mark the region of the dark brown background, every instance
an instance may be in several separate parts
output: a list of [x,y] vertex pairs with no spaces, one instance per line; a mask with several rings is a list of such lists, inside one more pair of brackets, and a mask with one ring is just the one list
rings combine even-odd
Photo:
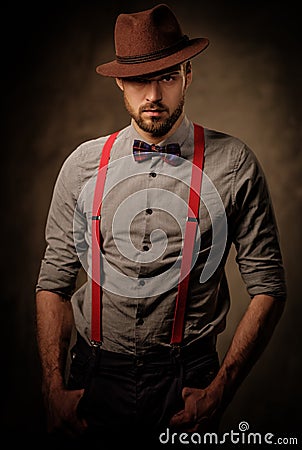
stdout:
[[[54,182],[63,160],[80,143],[87,139],[106,134],[128,124],[128,117],[124,110],[121,95],[113,80],[103,78],[95,73],[95,65],[113,58],[113,28],[117,14],[152,7],[156,1],[121,1],[46,2],[6,6],[2,11],[1,45],[2,79],[2,128],[1,177],[3,181],[2,196],[2,231],[1,363],[2,371],[1,418],[2,436],[26,434],[33,438],[42,431],[43,413],[40,392],[40,376],[35,339],[34,304],[35,283],[44,247],[44,227]],[[224,417],[223,428],[238,430],[238,423],[243,420],[249,421],[251,431],[277,432],[281,435],[299,435],[301,428],[301,260],[301,44],[299,14],[292,2],[216,1],[167,1],[175,11],[185,32],[191,37],[206,36],[212,41],[206,52],[193,61],[194,80],[187,97],[186,110],[192,119],[208,127],[234,134],[246,142],[256,153],[266,173],[276,211],[288,282],[288,303],[285,313],[267,350],[239,391]],[[227,328],[219,340],[219,352],[223,355],[229,343],[232,333],[248,302],[247,296],[231,252],[228,273],[232,296],[232,307]]]

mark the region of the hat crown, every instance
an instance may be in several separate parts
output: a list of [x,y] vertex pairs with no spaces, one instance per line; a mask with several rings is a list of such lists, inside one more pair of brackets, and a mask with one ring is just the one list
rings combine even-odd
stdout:
[[168,6],[163,3],[148,10],[131,14],[120,14],[117,19],[115,27],[115,48],[117,57],[128,57],[145,54],[151,54],[174,45],[184,37],[180,26],[175,16]]
[[201,37],[192,39],[183,34],[179,23],[176,17],[169,7],[165,3],[155,6],[151,9],[135,13],[118,15],[116,21],[114,33],[115,47],[115,60],[101,64],[96,67],[96,71],[101,75],[120,78],[139,76],[158,72],[182,63],[194,57],[204,50],[209,45],[209,39]]

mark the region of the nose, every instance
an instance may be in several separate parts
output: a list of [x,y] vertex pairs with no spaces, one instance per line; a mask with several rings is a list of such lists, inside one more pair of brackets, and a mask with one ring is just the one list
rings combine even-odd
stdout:
[[146,89],[147,89],[146,94],[146,100],[150,102],[154,102],[162,100],[162,94],[160,84],[160,82],[156,80],[153,80],[149,82]]

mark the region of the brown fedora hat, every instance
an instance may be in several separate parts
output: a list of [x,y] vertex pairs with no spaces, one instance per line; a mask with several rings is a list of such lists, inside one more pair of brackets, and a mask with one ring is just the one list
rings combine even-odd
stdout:
[[209,44],[208,38],[200,38],[190,39],[183,34],[180,26],[174,14],[166,4],[159,4],[151,9],[131,14],[120,14],[117,18],[115,26],[115,40],[116,60],[98,65],[96,68],[97,73],[106,76],[119,78],[138,76],[157,72],[181,63],[186,61],[197,55],[205,49]]

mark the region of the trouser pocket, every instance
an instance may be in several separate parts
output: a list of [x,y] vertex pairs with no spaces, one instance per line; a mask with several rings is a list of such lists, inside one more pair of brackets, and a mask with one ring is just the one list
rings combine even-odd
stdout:
[[185,366],[183,383],[184,387],[187,387],[203,389],[207,387],[213,380],[219,370],[220,365],[218,355],[216,351],[213,353],[196,358],[192,360],[188,363]]
[[82,340],[80,338],[74,346],[70,351],[71,362],[69,372],[69,376],[67,382],[67,386],[69,390],[73,390],[84,389],[84,393],[79,402],[77,407],[77,411],[78,417],[86,419],[86,400],[90,387],[95,369],[96,353],[95,349],[83,344]]
[[80,350],[76,344],[71,350],[71,361],[68,380],[67,383],[67,388],[73,390],[86,388],[90,380],[93,369],[94,362],[93,361],[93,354],[84,353]]

